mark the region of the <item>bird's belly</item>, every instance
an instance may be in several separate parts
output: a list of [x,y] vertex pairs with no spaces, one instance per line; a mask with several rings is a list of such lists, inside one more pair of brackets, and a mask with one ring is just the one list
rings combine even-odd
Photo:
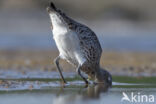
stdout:
[[54,39],[56,43],[58,49],[60,53],[60,55],[62,58],[75,65],[81,64],[85,61],[84,56],[80,50],[79,40],[77,36],[74,32],[68,32],[65,34],[60,34],[54,35]]

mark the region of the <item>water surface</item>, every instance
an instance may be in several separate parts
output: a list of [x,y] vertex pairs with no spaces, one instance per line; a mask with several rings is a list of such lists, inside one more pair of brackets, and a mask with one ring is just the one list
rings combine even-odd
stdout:
[[[0,78],[0,104],[103,104],[107,103],[110,104],[136,104],[133,102],[134,103],[127,101],[120,101],[123,97],[123,93],[125,93],[130,97],[132,93],[133,93],[138,96],[143,95],[148,95],[146,96],[152,95],[156,98],[156,88],[155,77],[147,77],[139,78],[139,79],[135,77],[113,76],[113,85],[112,87],[108,87],[103,85],[95,85],[91,82],[90,86],[85,86],[85,84],[82,80],[82,79],[77,76],[73,73],[64,73],[65,76],[68,83],[64,85],[64,84],[60,83],[60,81],[58,73],[54,72],[53,72],[52,76],[48,78],[44,77],[44,75],[48,75],[45,73],[40,72],[40,74],[42,73],[43,77],[38,75],[39,72],[34,73],[24,77],[20,76],[16,77],[13,75],[8,78],[4,76]],[[144,102],[140,103],[143,104],[154,104],[155,102],[154,103]],[[10,74],[8,73],[7,72],[6,76]],[[152,81],[147,81],[150,80]]]

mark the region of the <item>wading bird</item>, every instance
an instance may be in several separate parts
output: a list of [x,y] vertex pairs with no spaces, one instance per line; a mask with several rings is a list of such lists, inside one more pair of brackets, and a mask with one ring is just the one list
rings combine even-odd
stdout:
[[55,7],[55,5],[51,2],[49,7],[48,5],[47,10],[51,20],[51,27],[54,39],[57,47],[59,51],[59,55],[54,61],[60,74],[61,78],[65,84],[66,82],[62,74],[59,64],[59,60],[62,59],[63,59],[70,63],[74,66],[76,67],[76,71],[81,77],[85,82],[87,84],[88,84],[88,80],[81,74],[81,70],[82,71],[88,75],[88,77],[92,79],[96,83],[103,83],[107,85],[111,85],[112,83],[112,78],[109,72],[105,70],[100,67],[100,61],[102,50],[101,46],[97,37],[95,33],[88,27],[84,25],[77,22],[69,17],[59,9]]

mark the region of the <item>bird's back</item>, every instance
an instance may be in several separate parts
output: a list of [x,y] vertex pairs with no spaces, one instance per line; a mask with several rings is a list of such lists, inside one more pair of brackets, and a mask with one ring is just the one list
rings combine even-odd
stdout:
[[[81,63],[84,59],[85,60],[87,61],[87,65],[86,65],[87,67],[83,69],[89,69],[89,70],[93,69],[97,69],[94,67],[99,67],[100,58],[101,58],[102,49],[98,39],[95,33],[88,27],[84,25],[79,23],[67,16],[62,12],[60,10],[56,11],[59,13],[60,17],[62,17],[65,24],[69,30],[69,31],[73,31],[78,39],[78,41],[76,41],[77,40],[75,37],[75,41],[73,40],[73,42],[77,42],[79,43],[80,51],[81,52],[78,52],[77,58],[75,58],[76,56],[74,56],[70,57],[71,54],[66,54],[69,56],[65,59],[71,63],[74,64],[78,62],[79,61],[74,59],[79,59],[79,57],[81,57],[80,61]],[[67,52],[70,50],[66,51]],[[66,36],[68,36],[67,34]],[[72,42],[71,43],[72,45]],[[65,50],[65,47],[64,48]]]
[[87,61],[87,63],[86,68],[85,66],[82,70],[87,73],[90,73],[92,69],[93,70],[97,68],[95,67],[99,67],[100,57],[101,59],[102,49],[100,43],[95,33],[88,27],[84,25],[74,21],[73,19],[72,22],[69,27],[75,31],[76,32],[79,39],[81,52],[82,52]]
[[76,30],[76,31],[78,34],[78,35],[80,42],[80,46],[82,50],[81,50],[84,54],[88,62],[92,63],[90,64],[99,63],[102,51],[102,49],[98,39],[96,35],[92,30],[87,27],[83,25],[79,25]]

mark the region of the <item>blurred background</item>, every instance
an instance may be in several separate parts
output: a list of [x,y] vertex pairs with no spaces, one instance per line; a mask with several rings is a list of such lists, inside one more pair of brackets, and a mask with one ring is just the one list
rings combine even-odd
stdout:
[[[155,15],[156,7],[156,0],[126,0],[115,0],[117,1],[111,0],[98,0],[94,1],[86,0],[64,0],[66,1],[58,0],[53,0],[58,8],[62,10],[69,16],[82,23],[87,25],[94,30],[97,35],[98,35],[104,49],[110,50],[114,50],[121,51],[119,50],[138,51],[156,51],[156,13]],[[52,38],[50,27],[50,20],[48,15],[45,9],[50,1],[51,0],[0,0],[0,37],[1,35],[0,42],[0,49],[40,49],[44,48],[49,49],[56,48]]]
[[[156,12],[156,0],[63,0],[53,0],[57,7],[64,11],[67,15],[84,24],[90,27],[97,35],[99,39],[103,49],[103,55],[101,61],[101,65],[107,68],[112,74],[123,75],[152,75],[156,75]],[[29,69],[33,69],[50,70],[56,70],[52,60],[58,55],[58,52],[53,39],[50,27],[50,19],[48,13],[46,12],[46,8],[50,1],[51,0],[0,0],[0,70],[7,69],[11,70],[16,69],[24,70]],[[66,69],[71,69],[71,65],[64,63]]]

